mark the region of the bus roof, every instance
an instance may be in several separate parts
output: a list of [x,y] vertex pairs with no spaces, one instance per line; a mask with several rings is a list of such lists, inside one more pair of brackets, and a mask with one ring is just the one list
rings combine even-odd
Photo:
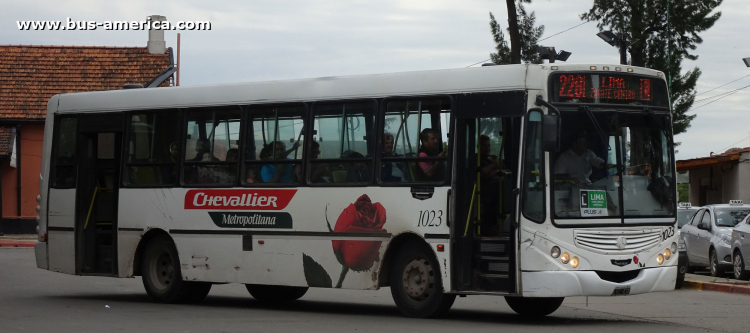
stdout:
[[[494,66],[408,72],[271,81],[181,87],[132,89],[77,93],[56,95],[59,99],[57,108],[47,108],[51,112],[55,111],[62,113],[111,111],[247,104],[260,104],[284,102],[295,102],[338,99],[377,98],[393,96],[415,96],[431,94],[466,93],[531,89],[545,90],[545,79],[551,72],[568,71],[591,71],[591,65],[600,70],[607,65],[614,74],[614,67],[632,68],[634,74],[656,76],[660,72],[648,69],[621,65],[581,64],[556,64],[530,64]],[[623,69],[622,74],[628,73]]]

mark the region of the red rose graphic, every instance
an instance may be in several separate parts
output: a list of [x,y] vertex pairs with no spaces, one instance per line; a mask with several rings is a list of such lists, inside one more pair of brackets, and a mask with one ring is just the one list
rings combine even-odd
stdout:
[[[386,209],[379,203],[372,203],[369,197],[365,193],[356,200],[355,204],[350,204],[340,215],[337,220],[333,232],[387,232],[382,228],[386,221]],[[365,270],[370,268],[378,257],[382,241],[348,241],[332,240],[333,250],[340,262],[347,268],[357,271]]]

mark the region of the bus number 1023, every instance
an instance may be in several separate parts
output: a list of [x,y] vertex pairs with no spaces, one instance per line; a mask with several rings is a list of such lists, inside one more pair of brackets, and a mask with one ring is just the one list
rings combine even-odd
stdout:
[[424,210],[419,212],[420,213],[417,227],[437,227],[442,225],[443,210]]

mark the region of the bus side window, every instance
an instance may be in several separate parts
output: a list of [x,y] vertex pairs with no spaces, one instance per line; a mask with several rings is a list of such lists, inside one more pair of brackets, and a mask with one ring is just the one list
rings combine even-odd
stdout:
[[450,119],[451,101],[447,98],[428,98],[430,99],[396,100],[387,102],[387,106],[384,118],[383,149],[382,162],[380,168],[380,180],[384,183],[419,182],[443,182],[447,174],[447,143],[448,123]]
[[53,188],[74,188],[76,179],[76,152],[77,118],[67,117],[61,118],[57,129],[56,138],[56,152],[54,162],[54,169]]
[[545,188],[544,153],[541,146],[541,124],[542,114],[538,111],[530,111],[527,116],[524,158],[522,189],[522,211],[525,217],[535,222],[542,223],[545,218],[544,196]]
[[180,145],[179,140],[179,127],[174,125],[180,123],[181,117],[179,112],[172,110],[163,112],[132,114],[129,118],[129,130],[127,136],[127,156],[124,171],[123,181],[126,186],[146,186],[175,185],[177,177],[177,164],[179,160]]
[[246,126],[245,145],[245,159],[243,165],[242,179],[244,183],[249,185],[268,184],[298,184],[301,178],[301,170],[304,145],[304,119],[306,108],[301,103],[291,105],[275,105],[254,107],[250,108],[250,115]]
[[314,127],[315,133],[312,145],[314,151],[318,149],[311,157],[309,172],[309,182],[318,184],[337,183],[363,184],[371,182],[372,178],[374,145],[373,133],[376,104],[373,100],[362,102],[334,103],[319,104],[315,106],[314,115]]
[[185,156],[183,180],[184,184],[204,184],[227,185],[235,184],[237,180],[239,137],[242,111],[240,107],[226,107],[220,108],[195,109],[188,111],[185,147]]

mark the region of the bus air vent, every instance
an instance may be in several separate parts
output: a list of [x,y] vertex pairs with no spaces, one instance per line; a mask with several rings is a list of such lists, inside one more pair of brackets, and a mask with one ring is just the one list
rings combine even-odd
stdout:
[[630,254],[646,250],[658,245],[661,241],[661,230],[657,228],[652,229],[610,230],[595,230],[587,229],[583,230],[579,229],[574,231],[576,246],[600,254]]

